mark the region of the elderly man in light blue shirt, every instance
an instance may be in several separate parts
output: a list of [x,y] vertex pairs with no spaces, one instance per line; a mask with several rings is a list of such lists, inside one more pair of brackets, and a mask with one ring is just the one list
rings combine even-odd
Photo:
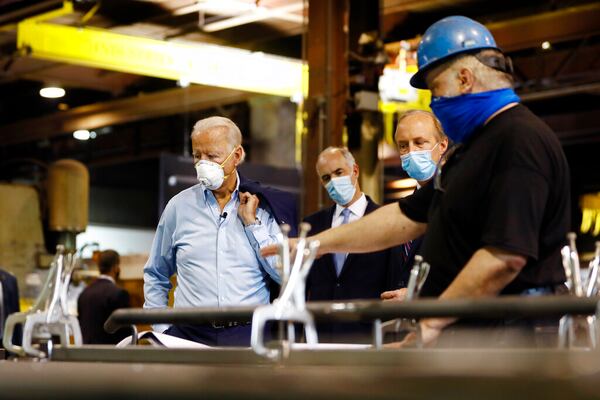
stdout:
[[[168,293],[171,287],[170,278],[177,273],[177,285],[174,295],[174,307],[216,307],[265,304],[269,302],[269,277],[280,284],[280,277],[274,265],[274,258],[261,258],[260,248],[268,244],[276,243],[276,236],[280,231],[278,224],[270,213],[259,205],[259,197],[239,190],[240,179],[236,167],[243,161],[245,153],[241,145],[242,138],[240,130],[231,120],[221,117],[210,117],[197,122],[191,135],[194,161],[198,179],[200,183],[179,193],[169,201],[160,219],[149,258],[144,268],[144,282],[145,308],[166,308],[168,301]],[[210,345],[249,345],[251,327],[247,322],[233,322],[224,326],[215,322],[203,325],[155,325],[153,329],[178,337]]]

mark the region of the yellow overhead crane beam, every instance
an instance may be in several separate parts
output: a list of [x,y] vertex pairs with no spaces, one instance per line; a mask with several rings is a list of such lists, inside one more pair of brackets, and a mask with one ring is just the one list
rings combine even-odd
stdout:
[[23,54],[42,59],[160,78],[186,81],[199,84],[281,96],[294,97],[306,96],[308,91],[308,66],[299,60],[229,47],[207,44],[176,41],[165,41],[116,33],[106,30],[88,27],[75,27],[46,22],[63,15],[73,13],[73,5],[71,1],[65,1],[62,8],[23,20],[17,27],[17,47]]

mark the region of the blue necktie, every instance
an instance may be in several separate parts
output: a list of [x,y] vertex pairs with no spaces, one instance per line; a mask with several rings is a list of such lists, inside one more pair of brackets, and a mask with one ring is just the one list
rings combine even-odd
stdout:
[[[343,266],[347,255],[346,253],[334,253],[334,262],[337,276],[339,276],[341,272]],[[350,210],[348,208],[344,208],[341,214],[343,218],[341,226],[342,225],[347,224],[349,221]]]

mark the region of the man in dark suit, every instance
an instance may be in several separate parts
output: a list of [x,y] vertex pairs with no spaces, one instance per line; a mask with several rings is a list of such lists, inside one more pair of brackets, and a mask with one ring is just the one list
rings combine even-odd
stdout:
[[[0,268],[0,349],[2,345],[1,341],[4,331],[5,322],[7,317],[12,314],[20,311],[19,298],[19,294],[17,280],[14,275]],[[20,345],[21,341],[21,327],[19,324],[15,329],[13,336],[13,343]]]
[[103,327],[105,322],[115,309],[130,307],[129,293],[115,285],[120,273],[120,258],[118,253],[113,250],[101,251],[98,261],[98,265],[101,275],[82,292],[78,300],[78,311],[79,321],[82,332],[83,342],[86,344],[115,344],[128,335],[129,333],[127,329],[120,330],[114,334],[109,334],[105,332]]
[[[312,301],[322,301],[360,299],[378,299],[382,292],[396,289],[405,285],[401,280],[402,270],[410,268],[403,265],[403,250],[402,245],[381,251],[362,254],[327,254],[316,260],[307,279],[307,300]],[[354,221],[380,207],[361,191],[358,180],[359,168],[348,148],[331,147],[324,150],[319,156],[316,167],[320,180],[335,204],[305,218],[304,221],[310,223],[312,235],[336,226]],[[323,342],[349,342],[358,343],[371,341],[372,324],[356,323],[322,323],[317,325],[319,340]]]

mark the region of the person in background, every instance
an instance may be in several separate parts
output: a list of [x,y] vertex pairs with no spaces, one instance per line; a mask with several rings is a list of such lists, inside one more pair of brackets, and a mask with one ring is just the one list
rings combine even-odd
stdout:
[[[405,284],[400,281],[403,269],[409,268],[406,264],[402,245],[371,253],[359,254],[338,253],[325,255],[315,261],[307,279],[307,301],[323,301],[378,298],[382,292],[397,288]],[[311,234],[316,234],[327,229],[358,220],[364,215],[376,210],[379,206],[361,191],[359,183],[359,167],[350,151],[344,147],[329,147],[320,153],[316,165],[316,171],[322,184],[335,204],[306,217],[304,221],[311,224]],[[321,323],[317,325],[319,340],[325,342],[347,342],[352,343],[371,342],[372,323]]]
[[[420,110],[410,110],[401,115],[398,121],[395,136],[395,141],[401,157],[402,167],[409,176],[417,181],[417,190],[427,184],[434,175],[437,166],[442,156],[448,148],[448,138],[444,133],[440,122],[431,112]],[[405,271],[409,271],[414,263],[414,258],[418,253],[424,236],[422,236],[404,244],[408,254]],[[385,301],[404,301],[406,289],[395,289],[381,294],[381,298]],[[409,276],[404,275],[402,280],[407,281]]]
[[128,308],[130,304],[130,298],[128,292],[116,285],[120,274],[120,256],[115,250],[106,250],[99,253],[98,266],[101,275],[87,287],[83,291],[77,301],[78,316],[84,344],[116,344],[131,333],[126,329],[122,329],[113,334],[105,332],[104,323],[115,310],[122,308]]

